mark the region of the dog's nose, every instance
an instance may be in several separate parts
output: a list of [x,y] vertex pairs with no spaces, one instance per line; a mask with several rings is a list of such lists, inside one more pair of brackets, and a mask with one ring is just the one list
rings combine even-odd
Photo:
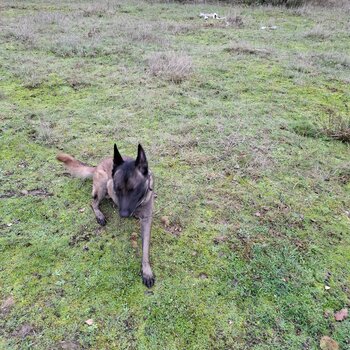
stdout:
[[120,217],[129,217],[130,215],[130,214],[129,210],[120,210],[119,214],[120,212]]

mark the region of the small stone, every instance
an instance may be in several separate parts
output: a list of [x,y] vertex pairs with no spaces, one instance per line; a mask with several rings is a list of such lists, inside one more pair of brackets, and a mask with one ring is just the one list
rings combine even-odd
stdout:
[[348,309],[346,308],[344,308],[334,314],[335,320],[338,321],[342,321],[348,317]]
[[93,319],[89,319],[84,322],[90,326],[94,324],[94,323]]

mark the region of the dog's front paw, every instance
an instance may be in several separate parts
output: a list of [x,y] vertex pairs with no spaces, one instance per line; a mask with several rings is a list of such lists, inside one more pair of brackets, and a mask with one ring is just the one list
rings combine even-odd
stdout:
[[150,288],[154,285],[155,281],[155,279],[153,275],[149,276],[142,275],[142,280],[144,285],[145,285],[149,288]]
[[100,218],[96,217],[96,219],[99,225],[100,223],[101,226],[105,226],[107,222],[105,218],[103,217],[104,218]]
[[142,269],[141,275],[142,273],[142,278],[143,284],[150,288],[154,285],[155,281],[155,278],[152,272],[151,268],[145,268],[147,269]]

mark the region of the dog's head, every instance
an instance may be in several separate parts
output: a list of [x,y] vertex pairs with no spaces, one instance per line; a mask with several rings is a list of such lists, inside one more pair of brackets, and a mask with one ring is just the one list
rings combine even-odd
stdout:
[[119,213],[121,217],[128,217],[132,215],[140,204],[148,191],[149,181],[149,174],[147,158],[141,145],[139,143],[138,147],[138,151],[136,160],[123,158],[120,154],[116,145],[114,145],[114,153],[112,175],[115,193],[118,199]]

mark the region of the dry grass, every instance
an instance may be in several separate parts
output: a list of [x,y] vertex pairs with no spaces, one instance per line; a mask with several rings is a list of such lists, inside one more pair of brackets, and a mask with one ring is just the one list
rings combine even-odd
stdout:
[[[117,1],[104,1],[104,2],[75,7],[70,13],[41,11],[11,20],[4,32],[8,39],[14,38],[30,48],[42,51],[49,51],[60,57],[94,57],[99,54],[105,55],[118,51],[124,44],[128,45],[131,41],[143,45],[151,44],[162,48],[171,46],[173,36],[187,33],[198,28],[199,24],[162,21],[150,21],[143,18],[136,19],[130,15],[114,16],[120,5]],[[100,26],[101,20],[107,20],[104,26]],[[113,21],[109,20],[113,17]]]
[[115,1],[105,0],[104,1],[100,1],[89,4],[81,10],[83,10],[83,16],[86,17],[90,17],[94,16],[101,17],[112,15],[114,14],[117,9],[120,5],[119,1]]
[[67,33],[64,33],[58,37],[53,36],[51,42],[48,43],[48,50],[53,53],[57,56],[62,57],[71,57],[75,56],[82,57],[95,57],[99,55],[109,55],[113,53],[119,52],[122,48],[118,43],[114,43],[106,46],[105,38],[97,33],[97,32],[93,35],[89,34],[90,30],[87,35]]
[[331,139],[338,140],[342,142],[349,143],[350,141],[350,116],[334,112],[330,107],[326,112],[328,113],[328,119],[319,119],[318,121],[312,122],[303,120],[292,123],[291,125],[294,132],[302,136],[315,138],[324,137]]
[[326,65],[336,67],[338,66],[343,67],[349,68],[350,66],[350,56],[344,53],[345,54],[338,52],[333,52],[335,53],[329,52],[331,53],[324,53],[316,55],[315,58],[320,61]]
[[48,121],[47,121],[40,119],[39,124],[34,126],[34,131],[33,138],[38,142],[47,145],[53,145],[56,141],[53,129],[54,128],[54,124]]
[[32,22],[39,25],[54,25],[65,26],[71,16],[71,15],[64,14],[60,12],[39,12],[31,18]]
[[331,32],[326,30],[319,24],[318,23],[315,27],[305,33],[304,32],[304,37],[312,39],[318,39],[323,40],[328,38],[331,36]]
[[312,5],[314,5],[328,7],[336,7],[340,8],[349,9],[349,1],[347,0],[312,0],[308,2]]
[[298,53],[288,61],[288,66],[292,69],[300,73],[304,73],[306,74],[313,75],[318,74],[312,61],[309,55],[302,53]]
[[8,29],[6,35],[9,39],[10,38],[12,37],[21,42],[24,44],[31,45],[34,43],[35,39],[35,26],[31,18],[23,18],[12,28]]
[[240,28],[244,27],[244,23],[243,18],[242,16],[235,13],[233,13],[226,16],[226,25],[231,27]]
[[159,76],[164,78],[175,83],[179,83],[189,78],[193,71],[193,66],[192,59],[187,55],[183,53],[170,52],[166,53],[162,52],[157,52],[152,55],[148,60],[149,69],[151,74],[155,76]]
[[35,71],[30,71],[25,77],[24,76],[23,87],[30,89],[38,88],[45,80],[45,79],[39,72],[39,74]]
[[334,171],[330,178],[334,178],[335,179],[340,183],[344,185],[348,184],[350,181],[350,162],[343,164]]
[[128,29],[126,33],[131,40],[140,42],[144,43],[148,43],[157,44],[164,47],[169,45],[169,40],[162,35],[156,34],[159,32],[152,23],[141,23],[138,21],[129,21],[127,27]]
[[348,143],[350,142],[350,115],[347,116],[336,114],[329,110],[329,117],[327,121],[322,123],[321,133],[333,139]]
[[264,57],[271,55],[271,51],[270,49],[262,48],[257,48],[253,46],[249,43],[244,41],[239,41],[241,42],[236,42],[232,43],[229,47],[225,48],[225,51],[232,53],[239,54],[245,54],[256,55]]

